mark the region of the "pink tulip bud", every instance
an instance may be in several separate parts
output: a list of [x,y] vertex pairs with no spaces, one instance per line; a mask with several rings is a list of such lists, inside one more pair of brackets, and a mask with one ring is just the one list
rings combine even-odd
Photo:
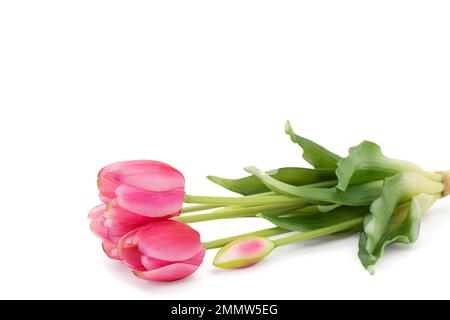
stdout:
[[165,282],[183,279],[193,273],[202,263],[205,252],[201,242],[199,233],[187,225],[181,222],[171,220],[154,222],[133,231],[127,234],[120,239],[118,246],[120,256],[125,264],[132,269],[135,275],[140,278],[146,280]]
[[265,238],[259,237],[248,237],[244,238],[238,239],[228,244],[219,250],[213,262],[214,267],[237,269],[249,267],[257,263],[266,257],[275,248],[275,244],[271,241]]
[[100,193],[100,199],[105,203],[115,200],[117,205],[128,211],[141,215],[156,218],[171,216],[178,214],[183,204],[185,180],[182,174],[177,170],[167,164],[161,162],[148,160],[135,160],[133,161],[124,161],[111,164],[105,167],[99,172],[97,182]]

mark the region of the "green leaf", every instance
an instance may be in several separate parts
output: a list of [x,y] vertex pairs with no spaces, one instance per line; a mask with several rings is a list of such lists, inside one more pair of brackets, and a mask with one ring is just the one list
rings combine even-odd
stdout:
[[[312,169],[288,167],[289,168],[281,168],[266,172],[268,175],[283,182],[297,186],[311,184],[323,181],[336,179],[334,171],[330,170]],[[250,195],[262,193],[270,191],[270,189],[255,176],[250,176],[238,179],[230,179],[213,176],[206,177],[213,182],[231,191],[244,195]]]
[[374,201],[371,207],[371,213],[365,221],[364,227],[364,231],[366,235],[366,248],[367,252],[372,254],[376,249],[380,242],[395,209],[399,203],[407,201],[418,195],[423,193],[430,194],[441,194],[444,188],[443,184],[438,182],[433,181],[420,174],[411,172],[405,172],[386,179],[383,189],[381,197]]
[[338,190],[334,187],[328,188],[305,186],[293,186],[273,178],[265,173],[254,167],[247,167],[245,170],[255,175],[272,191],[276,193],[285,195],[296,196],[312,202],[324,202],[334,204],[353,206],[364,206],[370,204],[381,195],[383,185],[383,181],[376,181],[349,187],[346,192]]
[[339,181],[337,188],[343,191],[345,191],[349,184],[357,182],[360,183],[375,180],[383,179],[404,171],[422,172],[422,169],[414,164],[408,162],[385,157],[378,145],[369,141],[364,141],[356,147],[349,148],[349,156],[343,159],[339,160],[336,172]]
[[408,207],[401,209],[391,218],[390,223],[378,244],[373,253],[369,253],[366,249],[368,238],[364,232],[361,233],[359,245],[359,251],[358,255],[361,262],[366,269],[373,275],[375,265],[383,255],[386,248],[394,243],[410,244],[415,242],[419,235],[421,220],[422,215],[429,209],[438,198],[435,196],[427,194],[421,194],[414,197]]
[[300,146],[303,150],[303,158],[314,167],[318,169],[336,169],[337,163],[341,158],[341,157],[328,150],[316,143],[303,137],[296,134],[293,130],[288,120],[285,125],[285,133],[289,135],[292,141]]
[[[343,206],[327,212],[320,212],[319,208],[316,213],[310,213],[304,210],[307,208],[292,211],[280,214],[276,212],[272,213],[263,213],[261,216],[275,225],[284,229],[304,232],[326,227],[352,220],[365,215],[369,212],[369,207],[349,207]],[[354,232],[356,228],[353,228],[349,231]],[[338,233],[342,235],[342,232]]]

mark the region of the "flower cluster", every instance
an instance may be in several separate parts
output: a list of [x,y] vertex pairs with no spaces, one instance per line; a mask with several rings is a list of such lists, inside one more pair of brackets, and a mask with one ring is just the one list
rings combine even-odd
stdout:
[[199,233],[182,222],[170,221],[169,218],[178,216],[183,205],[185,180],[182,174],[171,166],[161,162],[145,160],[117,162],[107,166],[98,173],[98,186],[100,198],[103,203],[93,208],[89,214],[91,221],[90,225],[92,232],[103,240],[102,246],[106,254],[112,259],[121,260],[132,269],[135,274],[142,278],[157,281],[172,281],[181,279],[189,275],[196,270],[202,261],[205,251],[201,244]]
[[[291,140],[303,149],[303,157],[313,168],[290,167],[277,169],[265,172],[253,167],[244,168],[250,175],[239,179],[231,179],[209,176],[209,180],[239,195],[231,197],[197,196],[185,194],[185,178],[179,171],[162,162],[146,160],[116,162],[105,167],[98,173],[98,187],[102,203],[91,210],[89,215],[91,231],[102,239],[103,249],[110,258],[122,261],[140,279],[155,281],[173,281],[182,279],[192,274],[202,264],[206,250],[219,248],[212,264],[218,268],[237,269],[253,266],[270,254],[277,247],[324,236],[343,236],[360,232],[358,256],[362,264],[370,273],[374,272],[375,265],[389,246],[394,243],[410,244],[417,240],[422,216],[437,200],[450,194],[450,171],[428,172],[413,163],[386,157],[377,144],[367,141],[349,149],[348,156],[342,157],[314,142],[296,134],[288,122],[285,129]],[[187,224],[211,220],[242,218],[264,219],[274,225],[270,228],[202,243],[199,233]]]

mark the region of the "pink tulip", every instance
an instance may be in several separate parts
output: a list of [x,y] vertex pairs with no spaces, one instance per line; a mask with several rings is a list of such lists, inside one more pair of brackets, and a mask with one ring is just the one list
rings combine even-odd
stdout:
[[135,275],[140,278],[146,280],[165,282],[183,279],[193,273],[202,263],[205,252],[201,242],[199,233],[187,225],[181,222],[170,220],[151,223],[139,229],[132,231],[121,238],[118,245],[119,254],[125,264],[132,269]]
[[155,218],[170,217],[178,214],[183,204],[185,180],[182,174],[177,170],[167,164],[161,162],[148,160],[136,160],[132,161],[124,161],[111,164],[103,168],[98,175],[98,185],[101,200],[105,203],[115,200],[117,205],[126,210],[140,215]]
[[120,238],[131,231],[149,223],[159,220],[158,218],[152,218],[136,214],[128,211],[118,206],[114,200],[105,205],[105,204],[97,206],[90,211],[89,216],[91,220],[90,227],[93,233],[103,240],[103,248],[106,254],[111,258],[116,260],[120,260],[117,248],[117,244]]
[[213,265],[220,268],[235,269],[246,268],[254,265],[262,260],[274,250],[275,245],[270,239],[254,236],[252,237],[246,237],[238,239],[228,244],[219,250],[213,262]]

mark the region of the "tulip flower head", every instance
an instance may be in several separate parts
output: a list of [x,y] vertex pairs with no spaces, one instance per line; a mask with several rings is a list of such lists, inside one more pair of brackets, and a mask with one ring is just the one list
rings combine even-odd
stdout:
[[180,280],[190,275],[201,265],[205,252],[201,242],[199,233],[187,225],[178,221],[168,220],[166,221],[159,221],[148,224],[127,234],[120,239],[118,246],[119,255],[125,264],[132,269],[134,274],[138,277],[145,280],[164,282]]
[[100,199],[105,203],[115,200],[117,205],[126,210],[144,216],[155,218],[164,218],[178,215],[183,204],[185,180],[183,175],[177,170],[167,164],[161,162],[149,160],[135,160],[118,162],[108,165],[99,171],[97,183],[100,193]]
[[228,244],[219,250],[213,262],[213,265],[220,268],[238,269],[252,266],[262,260],[271,253],[275,246],[273,242],[263,237],[251,236],[253,237],[240,238]]

